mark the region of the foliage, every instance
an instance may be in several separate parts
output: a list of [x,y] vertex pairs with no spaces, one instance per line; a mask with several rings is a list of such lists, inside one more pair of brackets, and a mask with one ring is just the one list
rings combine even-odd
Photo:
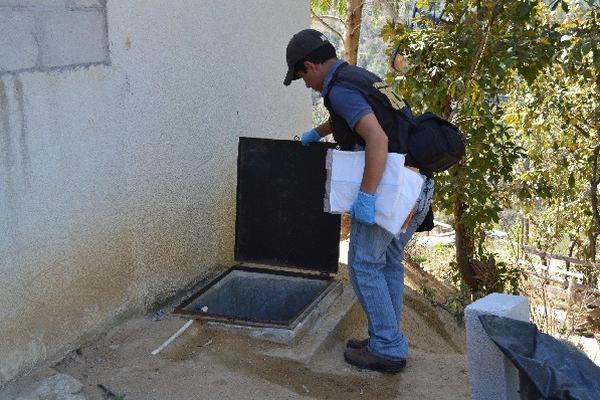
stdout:
[[[465,134],[467,153],[465,160],[447,173],[436,177],[437,194],[435,204],[445,213],[454,213],[455,223],[461,225],[465,257],[456,261],[463,280],[471,278],[470,287],[480,290],[488,286],[478,274],[478,266],[487,265],[509,281],[513,280],[508,271],[502,272],[505,266],[496,262],[483,248],[486,230],[499,221],[499,211],[513,205],[515,192],[521,198],[545,199],[552,196],[550,183],[534,172],[515,181],[514,166],[526,164],[530,144],[520,139],[523,130],[515,130],[515,124],[506,118],[506,99],[512,94],[518,96],[514,85],[520,85],[521,89],[533,85],[565,51],[565,32],[555,15],[543,1],[526,0],[477,2],[464,0],[446,3],[441,20],[432,20],[426,12],[416,17],[412,25],[388,23],[382,32],[383,37],[390,42],[390,50],[399,45],[411,64],[401,77],[390,73],[387,77],[404,97],[411,100],[416,111],[430,110],[451,118]],[[588,42],[573,35],[569,37],[583,52]],[[431,2],[420,0],[419,4],[425,9]],[[530,108],[520,108],[523,114],[528,115]],[[540,126],[547,126],[543,119],[538,119]],[[567,50],[577,56],[577,50]],[[539,100],[539,94],[530,96]]]
[[[600,100],[600,50],[600,3],[593,0],[493,0],[489,1],[457,0],[452,2],[417,0],[413,20],[408,1],[372,0],[366,2],[358,64],[380,74],[386,70],[384,54],[399,46],[409,59],[409,68],[401,75],[388,73],[386,78],[411,104],[417,113],[430,110],[450,118],[465,134],[468,155],[461,164],[447,172],[436,176],[436,198],[434,202],[438,212],[452,216],[458,232],[456,269],[471,288],[471,295],[495,289],[514,290],[518,278],[515,272],[485,248],[486,232],[498,223],[500,211],[513,208],[515,215],[528,217],[531,238],[538,247],[549,251],[560,245],[574,252],[573,256],[594,260],[597,253],[596,241],[600,227],[600,216],[597,209],[597,189],[600,179],[597,167],[600,150]],[[348,14],[348,0],[312,0],[312,8],[340,31]],[[382,38],[388,43],[386,52],[371,34],[380,28]],[[488,275],[501,280],[498,286],[485,280]]]
[[401,25],[387,25],[382,35],[394,45],[401,45],[410,60],[411,66],[403,76],[388,75],[399,92],[411,102],[418,113],[426,109],[448,116],[455,107],[454,120],[465,134],[468,150],[466,162],[449,173],[437,177],[437,204],[450,214],[455,199],[466,201],[470,209],[467,217],[472,225],[487,224],[498,221],[498,214],[507,198],[501,190],[503,184],[512,180],[512,167],[516,159],[524,156],[524,149],[517,145],[501,122],[502,113],[499,104],[506,91],[506,84],[511,80],[513,71],[518,70],[528,79],[533,80],[540,65],[554,54],[548,39],[552,32],[535,10],[536,2],[527,2],[527,12],[502,2],[492,3],[486,2],[479,8],[468,8],[467,0],[447,4],[445,21],[437,25],[426,17],[417,17],[415,29]]
[[516,164],[514,201],[529,218],[532,226],[531,235],[536,247],[552,251],[561,240],[568,239],[574,256],[588,260],[596,259],[596,239],[600,231],[600,226],[594,221],[590,189],[594,152],[598,148],[600,127],[599,117],[600,95],[598,88],[598,73],[600,69],[600,55],[598,49],[598,34],[600,27],[597,8],[583,9],[576,6],[570,8],[571,14],[561,19],[557,31],[561,36],[561,47],[551,65],[545,67],[531,83],[515,78],[506,99],[502,106],[505,124],[526,150],[527,158]]
[[345,16],[347,12],[348,4],[347,0],[311,0],[311,8],[315,11],[321,13],[331,12],[335,12],[339,16]]
[[[532,239],[539,249],[553,250],[566,233],[571,242],[584,240],[588,233],[597,232],[597,226],[593,221],[589,190],[589,178],[591,174],[591,158],[597,141],[589,119],[594,110],[600,103],[596,92],[577,77],[565,77],[560,69],[550,68],[531,85],[517,82],[503,107],[505,123],[518,135],[518,141],[527,151],[527,157],[515,166],[515,202],[530,219],[532,226]],[[581,252],[578,257],[590,258]]]
[[[339,54],[349,62],[364,67],[377,74],[383,75],[386,63],[384,43],[377,35],[386,19],[408,21],[412,8],[413,0],[311,0],[311,14],[313,18],[313,24],[316,29],[324,30],[329,33],[328,37],[334,44],[339,51]],[[359,38],[351,39],[352,35],[359,35]],[[362,11],[359,15],[357,12],[359,7]]]

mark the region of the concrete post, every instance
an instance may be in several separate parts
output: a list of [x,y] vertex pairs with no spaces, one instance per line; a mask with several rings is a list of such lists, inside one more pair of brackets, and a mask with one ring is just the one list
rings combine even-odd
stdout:
[[469,362],[469,376],[471,387],[471,400],[516,400],[520,399],[518,371],[491,340],[488,336],[479,320],[479,315],[488,314],[524,321],[529,321],[529,305],[526,297],[494,293],[483,298],[469,305],[465,310],[465,315],[467,346]]

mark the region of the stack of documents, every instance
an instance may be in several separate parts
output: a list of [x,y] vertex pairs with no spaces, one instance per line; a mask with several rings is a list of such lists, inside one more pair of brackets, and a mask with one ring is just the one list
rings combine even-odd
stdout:
[[[383,175],[376,192],[375,217],[375,223],[386,230],[395,235],[404,231],[403,226],[413,209],[421,191],[425,178],[417,172],[404,166],[404,155],[396,153],[388,153],[386,165]],[[345,151],[329,149],[326,158],[327,177],[325,195],[325,211],[330,213],[339,214],[348,212],[358,194],[363,175],[365,155],[365,151]]]

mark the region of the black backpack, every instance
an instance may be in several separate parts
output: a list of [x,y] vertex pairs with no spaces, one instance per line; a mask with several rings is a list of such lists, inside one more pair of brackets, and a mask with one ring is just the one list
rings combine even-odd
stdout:
[[[403,117],[410,125],[407,142],[408,155],[411,160],[411,164],[415,165],[428,176],[432,176],[434,172],[443,172],[458,162],[465,156],[465,146],[463,136],[458,127],[434,113],[427,112],[417,117],[409,118],[400,112]],[[416,230],[418,232],[431,231],[434,227],[434,218],[431,204],[424,220]]]
[[411,125],[408,133],[407,150],[412,163],[424,171],[431,174],[444,171],[460,161],[465,156],[465,146],[463,136],[458,127],[434,113],[428,112],[416,117],[410,119],[401,112],[399,113]]

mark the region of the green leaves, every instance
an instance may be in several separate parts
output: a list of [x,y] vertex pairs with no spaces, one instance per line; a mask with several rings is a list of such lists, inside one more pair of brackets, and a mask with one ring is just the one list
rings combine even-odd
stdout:
[[429,4],[429,0],[417,0],[415,4],[415,8],[416,6],[418,9],[422,9],[426,8]]
[[535,5],[535,3],[531,1],[523,1],[518,3],[517,8],[517,16],[521,19],[525,19],[530,16],[529,15],[533,9]]
[[331,11],[335,12],[340,16],[345,16],[347,12],[347,0],[311,0],[311,6],[314,11],[320,13],[326,13]]
[[551,10],[554,11],[557,9],[558,5],[560,5],[562,9],[565,13],[568,13],[569,11],[569,7],[567,1],[563,0],[556,0],[552,3],[551,4]]
[[573,172],[570,173],[568,180],[568,185],[570,189],[573,189],[575,186],[575,177]]
[[[593,109],[600,109],[599,91],[595,84],[598,79],[600,13],[599,8],[568,7],[567,1],[555,0],[548,6],[539,0],[516,0],[505,2],[480,2],[457,0],[445,4],[444,19],[451,22],[435,25],[425,16],[415,17],[414,26],[387,24],[381,34],[393,48],[398,45],[405,49],[412,66],[402,77],[389,73],[387,79],[401,95],[409,100],[416,112],[430,110],[451,117],[467,137],[467,157],[460,165],[436,177],[436,205],[446,214],[452,214],[457,201],[464,205],[464,213],[458,217],[469,227],[470,238],[477,246],[483,240],[475,234],[494,224],[502,207],[513,207],[533,211],[553,227],[550,231],[554,236],[566,233],[578,234],[577,227],[569,227],[570,219],[554,226],[560,215],[577,215],[578,224],[589,224],[586,181],[589,176],[589,142],[599,128]],[[430,3],[422,0],[417,6],[427,7]]]
[[[532,84],[517,81],[513,84],[503,108],[508,116],[505,121],[528,153],[528,157],[515,165],[521,187],[525,187],[531,195],[516,192],[517,205],[529,218],[537,221],[536,229],[532,229],[531,236],[539,245],[548,248],[567,238],[583,241],[584,232],[593,229],[591,206],[588,196],[592,148],[595,138],[588,132],[594,132],[593,121],[594,110],[600,105],[599,95],[593,83],[580,75],[573,75],[561,62],[544,68]],[[564,45],[575,38],[559,41]]]

